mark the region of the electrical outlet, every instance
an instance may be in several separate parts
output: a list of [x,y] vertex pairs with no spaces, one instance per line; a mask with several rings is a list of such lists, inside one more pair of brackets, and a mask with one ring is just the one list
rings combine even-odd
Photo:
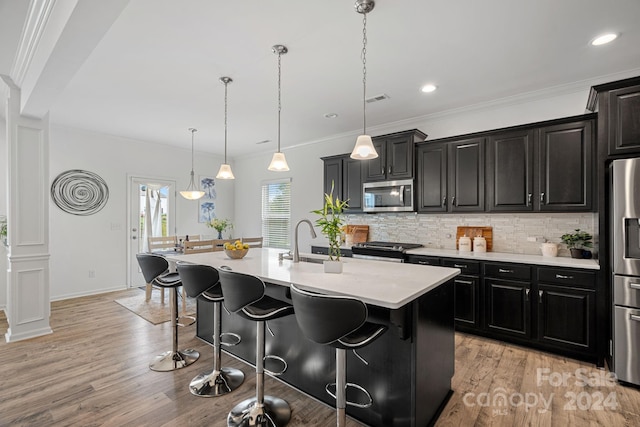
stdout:
[[89,270],[89,278],[95,278],[95,270]]

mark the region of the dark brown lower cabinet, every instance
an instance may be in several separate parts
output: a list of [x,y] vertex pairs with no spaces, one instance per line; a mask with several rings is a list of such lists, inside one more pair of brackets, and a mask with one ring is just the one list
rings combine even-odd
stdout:
[[581,352],[594,350],[595,342],[595,291],[546,285],[540,284],[538,288],[538,340],[543,343],[569,350]]
[[531,323],[530,319],[531,315],[529,295],[531,291],[531,287],[530,283],[517,281],[493,279],[485,279],[486,307],[486,326],[488,330],[501,334],[527,338],[531,337]]
[[455,303],[454,312],[455,323],[458,328],[462,327],[463,329],[470,328],[479,328],[481,325],[480,321],[479,302],[479,278],[471,276],[459,276],[454,279],[454,299]]

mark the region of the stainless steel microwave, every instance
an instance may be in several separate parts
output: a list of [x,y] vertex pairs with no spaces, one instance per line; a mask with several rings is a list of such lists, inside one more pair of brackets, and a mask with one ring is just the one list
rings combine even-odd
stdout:
[[377,182],[363,183],[363,212],[393,212],[414,211],[414,181],[410,179],[404,180]]

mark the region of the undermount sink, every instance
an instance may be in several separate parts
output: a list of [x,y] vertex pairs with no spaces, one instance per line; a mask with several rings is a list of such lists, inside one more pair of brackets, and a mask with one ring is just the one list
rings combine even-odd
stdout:
[[298,259],[302,262],[306,262],[311,263],[322,264],[324,260],[325,259],[319,258],[315,258],[302,256]]

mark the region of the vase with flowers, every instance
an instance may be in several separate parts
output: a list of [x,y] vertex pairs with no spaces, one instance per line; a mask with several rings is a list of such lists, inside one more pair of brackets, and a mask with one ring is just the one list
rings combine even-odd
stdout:
[[218,239],[222,239],[222,232],[226,230],[227,229],[232,229],[233,225],[231,221],[227,219],[224,219],[214,218],[208,222],[207,226],[214,229],[218,232],[218,236],[217,237]]

